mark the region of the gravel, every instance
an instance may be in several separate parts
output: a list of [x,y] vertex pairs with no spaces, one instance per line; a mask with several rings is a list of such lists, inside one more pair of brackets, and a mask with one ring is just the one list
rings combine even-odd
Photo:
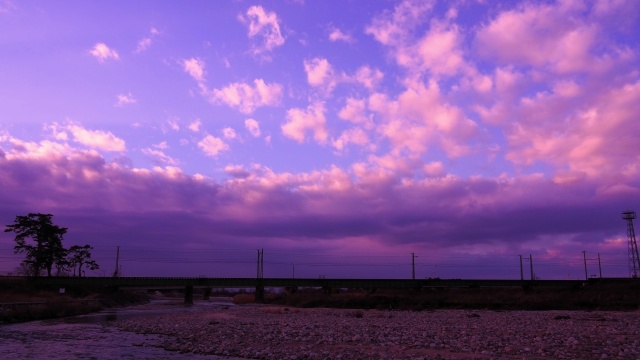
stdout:
[[505,359],[640,359],[640,311],[626,312],[604,311],[505,311],[473,310],[399,311],[329,309],[305,309],[252,305],[225,308],[206,309],[184,314],[171,314],[118,321],[117,325],[122,329],[139,333],[168,335],[170,340],[151,345],[174,351],[256,359]]

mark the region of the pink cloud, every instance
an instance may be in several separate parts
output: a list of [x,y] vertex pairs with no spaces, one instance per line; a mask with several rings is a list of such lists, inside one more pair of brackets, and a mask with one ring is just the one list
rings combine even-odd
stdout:
[[184,71],[188,73],[191,77],[199,83],[203,83],[204,81],[205,72],[204,67],[205,69],[205,64],[203,60],[196,58],[192,58],[188,59],[185,59],[181,62],[183,66]]
[[[14,160],[34,160],[38,161],[45,160],[52,160],[64,158],[75,154],[74,150],[68,145],[46,140],[44,140],[38,143],[25,141],[8,136],[7,136],[2,139],[2,141],[11,144],[12,148],[11,150],[3,152],[3,159],[11,161]],[[83,154],[90,154],[93,156],[98,153],[94,151],[80,152]]]
[[352,43],[356,40],[350,35],[351,34],[345,33],[341,30],[337,28],[332,28],[329,35],[329,40],[333,42],[342,41],[348,43]]
[[328,135],[325,117],[325,108],[323,102],[315,102],[305,109],[294,108],[287,111],[287,122],[281,126],[282,132],[285,136],[291,138],[300,143],[305,141],[307,132],[311,132],[315,141],[322,144],[326,142]]
[[[636,138],[640,138],[640,127],[635,116],[640,110],[640,82],[636,82],[608,89],[586,103],[582,103],[580,96],[572,102],[567,99],[580,94],[574,84],[565,82],[557,84],[553,93],[546,92],[537,94],[534,98],[524,98],[521,105],[519,121],[509,128],[507,134],[511,146],[506,158],[514,162],[528,164],[538,161],[552,164],[558,169],[565,169],[585,175],[598,177],[603,176],[630,175],[636,172],[627,173],[627,169],[632,169],[638,158],[635,148]],[[562,120],[552,124],[539,122],[543,118],[558,118]],[[580,102],[580,107],[572,104],[576,101]]]
[[494,88],[494,83],[491,75],[487,75],[479,73],[476,69],[469,68],[466,76],[460,79],[459,85],[453,87],[454,90],[468,91],[477,97],[483,98],[490,94]]
[[476,39],[478,52],[488,58],[496,59],[506,66],[510,64],[527,66],[546,67],[555,72],[562,73],[581,71],[600,71],[604,68],[610,66],[610,61],[606,57],[600,58],[593,55],[594,48],[598,41],[599,27],[586,22],[581,22],[575,14],[584,10],[577,8],[564,6],[562,2],[554,4],[528,4],[520,6],[516,9],[500,13],[494,20],[479,31]]
[[140,39],[137,45],[136,51],[134,52],[139,53],[146,51],[151,45],[153,41],[152,40],[150,37],[147,37]]
[[166,141],[163,141],[157,144],[154,144],[153,147],[160,149],[168,149],[169,147]]
[[387,11],[373,19],[372,23],[365,28],[366,33],[372,35],[376,40],[384,45],[398,45],[405,41],[408,34],[414,27],[424,21],[425,15],[430,12],[435,2],[433,1],[412,1],[404,0],[394,8],[393,12]]
[[[170,130],[177,132],[180,130],[180,126],[178,122],[179,119],[173,118],[171,118],[167,120],[167,124]],[[166,132],[165,128],[166,127],[162,126],[163,132]]]
[[229,149],[229,146],[222,140],[211,135],[207,135],[198,143],[198,147],[202,149],[204,153],[210,156],[215,157],[220,153]]
[[553,93],[557,94],[558,96],[566,98],[570,98],[575,97],[581,94],[582,90],[576,82],[572,80],[561,80],[553,84]]
[[177,165],[180,163],[163,152],[163,151],[159,150],[146,148],[141,150],[143,154],[147,156],[153,160],[156,164],[160,166],[173,165]]
[[267,84],[263,79],[254,79],[254,86],[244,83],[233,83],[228,86],[221,89],[213,89],[212,96],[213,101],[218,101],[226,104],[231,107],[237,108],[241,113],[252,113],[256,108],[264,106],[275,106],[279,104],[282,97],[282,86],[279,84]]
[[159,35],[160,35],[160,31],[155,28],[152,27],[149,32],[149,35],[139,40],[135,51],[137,53],[141,53],[145,51],[151,46],[153,42],[153,38]]
[[418,25],[428,22],[429,17],[425,16],[433,9],[434,1],[404,1],[396,6],[393,12],[386,12],[375,18],[365,31],[373,36],[378,41],[389,48],[391,55],[399,65],[407,69],[410,74],[423,74],[427,72],[433,76],[452,76],[473,71],[473,67],[466,63],[462,49],[463,40],[461,32],[457,25],[451,23],[455,18],[457,13],[455,9],[449,11],[446,19],[439,21],[433,18],[430,22],[430,28],[424,35],[420,33],[416,34]]
[[352,76],[345,73],[336,71],[326,58],[312,58],[314,59],[304,61],[304,68],[307,75],[307,81],[310,86],[318,89],[325,95],[329,95],[339,83],[357,83],[372,91],[382,80],[385,75],[378,69],[373,69],[368,66],[360,66]]
[[461,110],[450,104],[441,96],[439,86],[434,82],[429,82],[428,87],[420,82],[408,83],[408,88],[393,101],[383,94],[374,94],[369,99],[369,108],[382,116],[382,120],[377,127],[377,131],[391,142],[393,152],[397,154],[405,150],[418,154],[426,152],[429,145],[437,145],[451,157],[456,157],[464,155],[470,152],[469,142],[477,133],[477,124],[466,116]]
[[416,70],[427,71],[434,75],[440,75],[451,76],[465,70],[467,66],[461,48],[461,42],[459,29],[455,26],[448,26],[435,22],[433,22],[430,30],[420,39],[413,45],[400,48],[396,55],[397,62],[401,65]]
[[406,179],[411,177],[415,170],[419,168],[421,162],[418,157],[392,154],[382,156],[370,155],[368,158],[368,171],[375,173],[385,173],[394,181],[404,182]]
[[[366,28],[366,32],[388,48],[391,56],[395,59],[396,63],[406,70],[409,78],[417,76],[429,75],[434,78],[457,76],[461,74],[465,76],[477,76],[478,72],[472,64],[467,63],[463,49],[464,43],[464,35],[459,27],[453,22],[457,16],[457,11],[454,7],[448,11],[444,19],[429,18],[427,14],[431,12],[435,2],[423,1],[404,1],[395,7],[393,13],[386,12],[374,19],[371,25]],[[429,29],[424,33],[417,30],[418,26],[429,22]]]
[[246,119],[244,123],[245,124],[245,128],[250,132],[253,137],[259,137],[261,134],[261,132],[259,124],[255,119]]
[[119,60],[119,54],[114,50],[110,48],[104,43],[97,43],[92,50],[88,52],[102,63],[110,59]]
[[367,115],[366,102],[363,100],[352,98],[347,98],[345,106],[339,111],[338,115],[341,119],[349,121],[353,123],[362,125],[367,128],[371,128],[373,125],[370,116]]
[[236,138],[237,136],[236,131],[233,129],[229,127],[227,127],[222,130],[224,138],[227,139],[231,140]]
[[490,106],[482,105],[478,104],[474,106],[475,111],[479,113],[485,123],[494,125],[507,123],[517,115],[514,112],[521,97],[525,95],[530,82],[527,78],[525,74],[509,67],[503,68],[495,68],[495,72],[492,77],[494,101]]
[[197,119],[196,120],[189,124],[188,128],[193,132],[198,132],[200,131],[200,127],[202,124],[201,120]]
[[241,165],[229,165],[224,168],[225,172],[234,178],[246,178],[250,176],[251,174],[249,171],[245,170],[243,166]]
[[424,172],[429,176],[435,177],[439,177],[445,175],[446,173],[445,169],[441,161],[435,161],[424,165]]
[[313,87],[322,87],[326,92],[331,92],[337,83],[336,76],[330,63],[325,58],[316,58],[304,61],[304,67],[309,85]]
[[363,66],[358,69],[353,77],[355,81],[363,85],[366,89],[372,90],[383,80],[384,74],[378,69],[372,69],[368,66]]
[[129,94],[118,94],[116,97],[117,101],[113,106],[120,107],[137,103],[137,100],[133,97],[131,93],[127,93]]
[[275,12],[268,12],[261,6],[251,6],[246,13],[246,19],[244,16],[240,16],[240,20],[244,23],[248,23],[248,34],[249,38],[253,38],[257,36],[261,37],[263,41],[262,43],[254,45],[253,50],[254,54],[260,54],[271,51],[275,48],[283,45],[285,40],[281,33],[278,17]]
[[[342,150],[350,144],[354,144],[362,147],[370,145],[370,140],[367,132],[360,128],[353,128],[343,131],[339,138],[333,141],[333,145],[337,150]],[[376,147],[372,143],[370,147],[374,148]]]
[[125,141],[119,138],[109,131],[95,130],[90,130],[86,129],[79,124],[74,122],[71,122],[65,125],[60,125],[56,123],[52,124],[50,128],[53,132],[56,139],[63,140],[67,140],[68,138],[67,132],[72,135],[73,141],[82,144],[91,148],[107,151],[118,152],[122,152],[126,150]]

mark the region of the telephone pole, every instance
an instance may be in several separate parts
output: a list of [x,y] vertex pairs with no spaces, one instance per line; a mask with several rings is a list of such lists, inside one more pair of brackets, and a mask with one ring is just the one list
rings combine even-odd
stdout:
[[523,260],[522,255],[519,255],[520,265],[520,271],[521,281],[524,281],[523,268]]
[[582,251],[583,255],[584,262],[585,280],[588,281],[587,261],[586,255],[586,251]]
[[115,270],[113,274],[113,277],[119,277],[120,273],[119,268],[119,250],[120,246],[117,246],[116,264]]
[[415,280],[415,257],[416,257],[415,253],[411,253],[412,257],[412,280]]
[[263,273],[263,269],[264,249],[257,249],[258,256],[257,263],[257,276],[256,281],[255,298],[256,302],[260,303],[264,302],[264,294]]
[[601,280],[602,276],[602,271],[600,255],[598,252],[598,259],[599,273],[599,277]]
[[628,248],[628,252],[629,272],[631,278],[636,278],[640,277],[640,257],[638,254],[638,249],[634,230],[633,221],[636,217],[636,211],[626,211],[622,213],[622,218],[627,221]]
[[257,279],[262,279],[263,277],[263,265],[264,249],[258,249],[257,252],[258,252],[257,269]]
[[532,259],[532,255],[530,254],[529,258],[530,266],[530,276],[532,282],[534,279],[533,263]]

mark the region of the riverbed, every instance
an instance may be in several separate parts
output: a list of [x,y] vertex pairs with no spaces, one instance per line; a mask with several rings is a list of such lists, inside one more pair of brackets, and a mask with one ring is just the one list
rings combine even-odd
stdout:
[[79,359],[108,360],[115,359],[204,360],[230,359],[213,355],[198,355],[165,350],[160,346],[167,341],[168,336],[155,334],[139,334],[122,330],[115,325],[118,321],[148,318],[157,318],[174,314],[187,314],[208,309],[213,310],[235,306],[228,300],[217,300],[211,301],[200,301],[191,306],[184,306],[173,300],[156,300],[147,305],[116,309],[109,309],[96,313],[68,318],[38,321],[0,326],[0,359]]
[[390,311],[335,309],[303,309],[251,304],[236,306],[227,299],[223,301],[198,301],[192,306],[183,306],[180,300],[155,301],[150,304],[122,309],[115,309],[78,317],[0,326],[0,359],[158,359],[162,360],[267,359],[439,359],[640,359],[640,311],[503,311],[481,310]]
[[196,353],[234,356],[243,358],[275,360],[288,359],[322,360],[399,359],[405,360],[494,359],[613,359],[640,360],[640,311],[619,312],[613,311],[509,311],[444,309],[431,311],[392,311],[337,309],[303,309],[264,305],[245,305],[226,309],[167,315],[160,318],[139,318],[120,321],[117,325],[127,330],[147,334],[162,334],[171,337],[161,345],[168,349]]

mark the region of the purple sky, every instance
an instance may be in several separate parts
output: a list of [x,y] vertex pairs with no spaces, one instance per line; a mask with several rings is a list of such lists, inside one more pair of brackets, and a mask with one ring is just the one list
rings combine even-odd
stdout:
[[[544,279],[583,279],[583,251],[587,251],[589,275],[598,273],[597,254],[601,255],[603,276],[628,276],[626,226],[620,212],[640,208],[640,1],[321,1],[32,1],[0,0],[0,224],[11,224],[15,216],[33,212],[52,213],[56,224],[69,228],[65,245],[90,244],[102,269],[86,275],[110,275],[115,269],[116,246],[120,246],[122,271],[124,275],[255,277],[257,249],[264,248],[265,276],[406,278],[411,277],[411,253],[416,253],[416,277],[517,279],[520,275],[518,255],[533,256],[535,274]],[[0,275],[14,270],[23,256],[13,254],[13,234],[0,233]]]

